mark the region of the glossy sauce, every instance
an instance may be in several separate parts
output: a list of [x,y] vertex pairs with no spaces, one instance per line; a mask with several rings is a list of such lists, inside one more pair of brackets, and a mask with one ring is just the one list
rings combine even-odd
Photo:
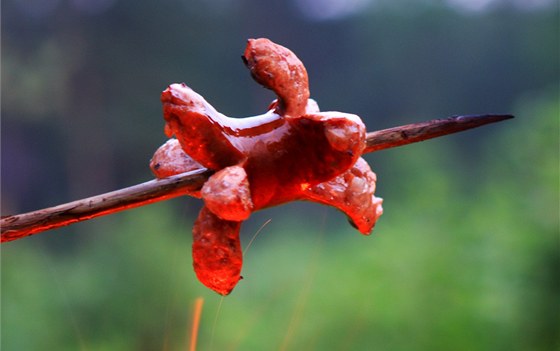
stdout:
[[309,98],[307,73],[303,65],[292,52],[266,39],[249,40],[244,56],[244,61],[257,82],[274,91],[278,97],[263,115],[239,119],[228,117],[220,113],[201,96],[184,84],[172,84],[161,94],[166,134],[178,140],[165,143],[155,154],[150,165],[155,175],[161,177],[175,174],[199,164],[215,172],[204,184],[199,194],[205,203],[193,228],[193,265],[198,278],[206,286],[223,295],[229,294],[240,279],[242,260],[239,238],[240,225],[251,213],[260,209],[296,200],[308,200],[336,207],[347,214],[352,223],[364,234],[368,234],[382,212],[381,199],[374,197],[376,176],[360,156],[365,147],[366,128],[358,116],[339,112],[320,112],[316,103]]

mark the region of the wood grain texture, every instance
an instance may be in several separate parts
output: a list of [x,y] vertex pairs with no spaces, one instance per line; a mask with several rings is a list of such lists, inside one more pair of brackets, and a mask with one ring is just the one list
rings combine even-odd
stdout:
[[[56,206],[22,214],[4,216],[0,221],[2,243],[17,240],[27,236],[68,225],[78,222],[177,197],[191,194],[199,190],[213,172],[202,167],[201,169],[159,180],[153,180],[129,187]],[[454,133],[513,118],[511,115],[470,115],[466,116],[457,116],[406,125],[368,133],[366,137],[366,148],[364,153],[368,153],[422,141]]]

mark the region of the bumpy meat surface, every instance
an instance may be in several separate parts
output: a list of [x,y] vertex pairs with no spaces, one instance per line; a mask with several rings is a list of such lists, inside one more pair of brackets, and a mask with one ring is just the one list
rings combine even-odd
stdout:
[[367,162],[361,157],[351,169],[329,181],[321,183],[308,189],[306,193],[307,199],[335,207],[345,213],[348,217],[352,225],[356,227],[362,234],[370,234],[377,220],[383,214],[382,199],[374,196],[376,185],[376,174],[372,172]]
[[305,109],[310,95],[308,84],[308,77],[307,72],[303,64],[293,52],[286,48],[276,44],[265,38],[258,39],[249,39],[243,58],[246,65],[249,69],[254,79],[263,86],[274,91],[278,97],[278,105],[277,112],[287,117],[298,117],[305,113]]
[[193,160],[190,156],[185,153],[177,139],[170,139],[156,150],[150,162],[150,167],[154,175],[158,178],[165,178],[174,175],[198,169],[202,167],[199,163]]
[[211,212],[218,214],[222,219],[232,221],[243,221],[249,217],[253,209],[253,204],[251,198],[248,179],[244,168],[237,166],[231,166],[223,169],[212,175],[204,185],[201,193],[206,205]]
[[266,39],[250,39],[244,54],[244,61],[257,82],[274,91],[278,97],[263,115],[244,118],[232,118],[220,113],[200,95],[183,83],[170,85],[161,95],[166,135],[176,137],[158,149],[151,162],[151,167],[155,175],[160,178],[184,172],[200,165],[214,171],[200,192],[205,204],[195,224],[193,232],[193,261],[198,278],[207,286],[221,294],[228,294],[239,280],[242,261],[239,239],[239,229],[242,221],[246,219],[256,210],[296,200],[308,200],[336,207],[345,213],[360,232],[368,234],[382,212],[381,199],[374,196],[376,177],[367,164],[360,156],[365,147],[366,128],[358,116],[340,112],[321,112],[316,102],[310,99],[307,73],[301,61],[289,50]]
[[242,256],[242,252],[239,238],[239,234],[241,222],[231,221],[227,221],[219,218],[206,207],[203,207],[194,225],[192,250],[194,270],[198,278],[204,285],[222,295],[226,295],[230,293],[241,278]]

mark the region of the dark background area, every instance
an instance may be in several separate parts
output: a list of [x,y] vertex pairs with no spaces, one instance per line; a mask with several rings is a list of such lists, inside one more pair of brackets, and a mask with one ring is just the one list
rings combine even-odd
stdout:
[[165,140],[159,93],[173,82],[185,82],[225,114],[238,117],[263,113],[274,95],[254,82],[240,60],[247,38],[266,37],[293,50],[304,63],[309,73],[311,94],[323,111],[336,110],[361,115],[369,131],[458,114],[512,113],[516,119],[451,136],[365,156],[378,176],[377,195],[383,197],[385,212],[371,237],[363,237],[347,224],[342,214],[315,204],[291,204],[254,214],[242,227],[244,246],[264,222],[271,218],[245,255],[244,280],[224,301],[196,281],[190,263],[190,231],[201,201],[181,198],[78,224],[2,245],[1,347],[5,350],[174,350],[185,349],[194,298],[206,299],[199,340],[200,350],[296,350],[300,349],[333,350],[557,350],[560,345],[559,127],[560,28],[558,2],[543,0],[415,1],[349,0],[236,1],[6,0],[2,2],[2,52],[1,197],[2,215],[26,212],[125,187],[151,179],[148,163],[153,153]]

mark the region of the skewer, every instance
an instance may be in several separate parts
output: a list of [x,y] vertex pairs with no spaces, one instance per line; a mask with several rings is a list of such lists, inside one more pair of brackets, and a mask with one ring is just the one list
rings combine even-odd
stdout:
[[[5,216],[0,220],[1,238],[2,243],[17,240],[27,236],[94,218],[189,194],[199,190],[213,172],[205,168],[200,169],[163,179],[149,181],[129,187],[52,207],[21,214]],[[513,118],[511,115],[466,115],[433,120],[396,127],[368,133],[366,137],[366,148],[363,153],[368,153],[413,143],[454,133]]]

